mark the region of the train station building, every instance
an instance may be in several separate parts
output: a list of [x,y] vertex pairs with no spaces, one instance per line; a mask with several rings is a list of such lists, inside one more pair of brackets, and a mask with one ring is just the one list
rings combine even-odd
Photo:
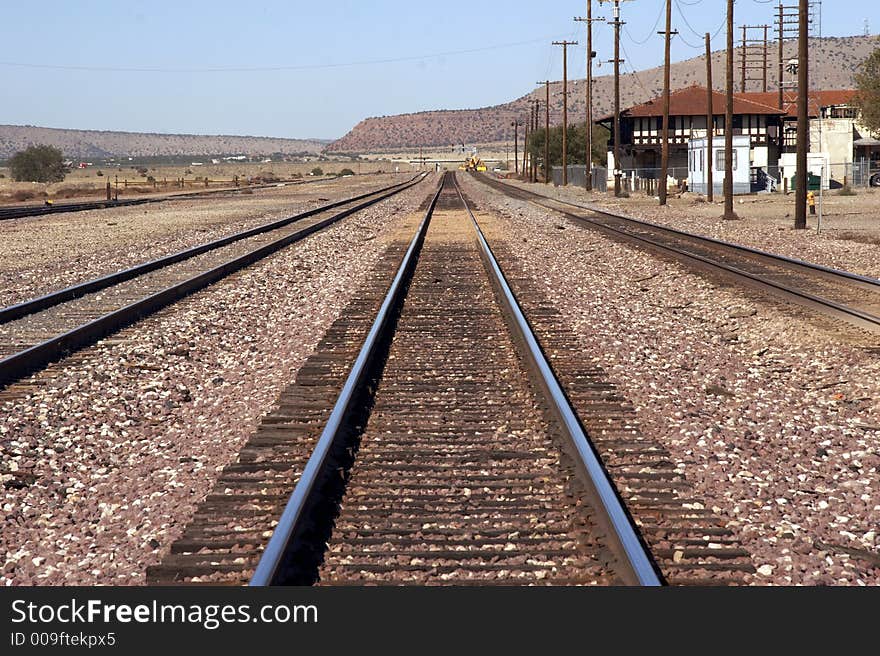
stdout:
[[[737,166],[740,171],[736,193],[746,193],[765,190],[794,176],[796,146],[797,92],[786,91],[783,97],[783,108],[779,109],[778,92],[750,92],[734,94],[733,121]],[[839,186],[847,182],[857,182],[863,168],[865,174],[880,163],[880,141],[859,124],[857,109],[853,105],[855,90],[810,91],[809,103],[810,132],[809,165],[811,173],[821,176],[824,187]],[[723,160],[724,150],[726,95],[714,90],[711,95],[713,139],[713,154],[705,153],[707,136],[708,92],[704,86],[694,85],[670,93],[669,158],[669,184],[674,185],[703,178],[707,161]],[[614,115],[604,116],[595,122],[610,130],[608,161],[609,178],[617,167],[629,178],[657,179],[661,165],[663,101],[662,95],[621,111],[621,158],[619,163],[614,161]],[[700,160],[704,168],[698,169]]]

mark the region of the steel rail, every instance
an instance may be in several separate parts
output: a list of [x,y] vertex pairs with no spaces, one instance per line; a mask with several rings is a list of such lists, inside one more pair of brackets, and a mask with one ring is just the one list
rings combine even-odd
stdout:
[[[673,228],[599,208],[593,205],[584,205],[564,200],[557,199],[528,190],[521,189],[502,182],[493,180],[481,175],[477,177],[491,186],[509,188],[537,198],[589,211],[597,214],[610,216],[614,218],[638,225],[643,225],[689,239],[705,242],[762,257],[777,263],[800,266],[814,271],[828,274],[836,278],[842,277],[857,282],[864,283],[871,289],[880,291],[880,279],[853,273],[848,271],[837,269],[795,258],[772,253],[747,246]],[[586,217],[578,217],[588,221]]]
[[327,461],[331,453],[338,444],[345,429],[344,420],[351,410],[357,391],[362,385],[376,357],[381,338],[405,294],[407,283],[412,277],[431,217],[443,187],[442,183],[434,195],[420,224],[407,250],[360,351],[354,363],[314,449],[287,503],[249,583],[250,586],[268,586],[276,583],[280,574],[290,545],[301,528],[312,493],[317,490]]
[[315,183],[329,180],[312,180],[280,181],[276,183],[269,183],[238,188],[234,187],[189,192],[142,198],[133,198],[118,200],[85,201],[61,204],[45,205],[20,205],[8,207],[0,207],[0,220],[8,220],[62,213],[121,207],[183,199],[199,198],[222,193],[241,193],[244,189],[257,190],[271,188],[281,185],[298,185]]
[[247,238],[272,231],[317,214],[404,186],[414,184],[418,175],[407,181],[314,208],[288,218],[278,220],[236,233],[110,274],[76,284],[69,287],[0,309],[0,325],[117,284]]
[[591,443],[543,351],[532,329],[506,279],[476,219],[466,201],[456,180],[455,188],[475,228],[483,259],[491,276],[493,284],[498,290],[506,313],[512,320],[508,322],[517,338],[524,347],[524,353],[547,400],[567,440],[574,448],[583,479],[597,508],[600,523],[604,524],[611,547],[623,568],[619,573],[625,582],[630,585],[653,586],[663,585],[652,557],[637,531],[595,449]]
[[[569,218],[593,226],[602,231],[632,241],[640,242],[679,257],[694,261],[705,267],[718,270],[749,281],[752,285],[801,302],[847,320],[856,325],[873,330],[880,330],[880,317],[836,302],[762,277],[698,254],[689,252],[609,224],[536,201],[532,201],[546,208],[558,212]],[[791,268],[805,268],[812,272],[838,280],[842,278],[880,293],[880,280],[762,251],[745,246],[678,230],[582,205],[556,199],[501,183],[495,184],[482,176],[487,185],[497,188],[505,187],[539,199],[574,207],[598,214],[604,214],[637,226],[647,227],[697,241],[707,242],[717,246],[743,252],[769,260],[774,264]]]
[[253,263],[342,219],[398,193],[423,180],[423,176],[335,214],[301,230],[269,243],[217,266],[86,323],[76,328],[0,360],[0,388],[41,368],[71,351],[90,345],[107,335],[124,327]]

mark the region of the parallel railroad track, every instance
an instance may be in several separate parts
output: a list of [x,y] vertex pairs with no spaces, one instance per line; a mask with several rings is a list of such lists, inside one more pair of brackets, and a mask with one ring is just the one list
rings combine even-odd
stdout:
[[0,207],[0,221],[5,220],[61,213],[113,208],[179,200],[189,200],[223,194],[237,194],[249,188],[250,191],[276,187],[280,184],[291,184],[298,185],[319,182],[327,180],[308,180],[302,181],[262,184],[239,188],[226,188],[156,196],[118,200],[83,201],[48,205],[24,205]]
[[795,259],[728,242],[686,232],[598,209],[552,198],[495,180],[483,175],[477,175],[480,182],[509,196],[534,203],[562,214],[580,225],[597,230],[613,238],[673,257],[699,269],[724,276],[741,285],[760,290],[811,308],[875,332],[880,332],[880,280]]
[[656,584],[697,580],[708,572],[727,583],[751,568],[747,555],[709,512],[692,511],[677,491],[688,487],[658,459],[665,454],[640,442],[629,421],[629,410],[605,383],[580,377],[578,389],[593,394],[591,411],[602,413],[603,439],[627,461],[615,466],[650,535],[637,528],[569,401],[453,178],[448,173],[412,239],[393,244],[374,278],[333,326],[234,462],[230,464],[162,563],[147,569],[149,583],[306,584]]
[[72,351],[86,346],[111,333],[265,257],[294,242],[417,184],[424,176],[417,176],[407,181],[315,208],[297,215],[243,231],[15,305],[0,309],[0,387],[13,382]]

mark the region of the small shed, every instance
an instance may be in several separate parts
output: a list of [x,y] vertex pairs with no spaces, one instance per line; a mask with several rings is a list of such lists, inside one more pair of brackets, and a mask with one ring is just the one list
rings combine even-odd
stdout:
[[[723,136],[715,136],[713,140],[711,157],[708,152],[708,138],[697,138],[689,140],[688,149],[688,190],[699,193],[707,193],[708,166],[712,167],[714,194],[723,194],[725,156],[725,141]],[[747,194],[751,192],[750,150],[750,135],[733,135],[733,194]]]

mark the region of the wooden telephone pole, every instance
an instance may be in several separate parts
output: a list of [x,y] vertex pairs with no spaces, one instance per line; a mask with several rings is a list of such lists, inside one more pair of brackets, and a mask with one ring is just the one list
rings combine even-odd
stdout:
[[791,5],[787,6],[781,3],[778,6],[778,14],[776,20],[776,26],[778,38],[778,109],[784,109],[784,90],[785,86],[784,79],[784,41],[786,37],[793,37],[797,35],[799,20],[799,7]]
[[549,132],[550,128],[550,80],[536,83],[545,85],[545,129],[544,152],[544,183],[549,185],[550,179],[550,155],[549,142],[550,136]]
[[662,207],[667,204],[667,187],[669,156],[669,131],[670,97],[670,70],[671,62],[670,55],[671,37],[673,33],[671,29],[671,18],[672,0],[666,0],[666,13],[665,30],[659,34],[664,34],[665,42],[664,71],[663,110],[662,142],[661,147],[661,170],[658,182],[659,203]]
[[706,117],[707,125],[707,158],[705,163],[707,175],[707,187],[706,192],[708,202],[713,202],[714,198],[713,164],[714,160],[713,138],[714,134],[714,121],[713,98],[714,94],[712,76],[712,65],[711,38],[709,33],[705,33],[707,92],[707,113]]
[[510,124],[515,128],[514,135],[514,154],[515,174],[519,174],[518,145],[518,132],[519,120],[517,119]]
[[563,114],[562,137],[562,185],[567,186],[568,182],[567,159],[567,62],[567,47],[570,45],[577,45],[578,41],[570,41],[565,40],[561,41],[555,41],[551,43],[554,45],[560,45],[563,49]]
[[[539,114],[541,101],[538,99],[534,99],[533,130],[533,134],[536,134],[539,128]],[[537,157],[531,155],[530,159],[531,163],[530,182],[537,183]]]
[[808,114],[808,96],[809,80],[808,57],[809,17],[809,0],[799,0],[798,68],[797,70],[798,80],[797,154],[796,152],[795,229],[806,229],[806,211],[808,175],[807,168],[807,155],[810,140]]
[[731,220],[738,218],[733,209],[733,122],[734,64],[733,60],[734,54],[734,0],[727,0],[727,41],[726,80],[725,144],[724,210],[723,219]]
[[613,1],[613,19],[611,23],[614,27],[614,57],[611,61],[614,65],[614,145],[613,149],[614,167],[614,191],[615,197],[620,197],[622,192],[621,185],[622,171],[620,167],[620,142],[621,138],[620,121],[620,62],[620,28],[624,24],[620,19],[620,0],[600,0],[600,2]]
[[[740,52],[741,66],[741,92],[746,93],[748,81],[761,81],[763,92],[767,91],[768,42],[767,37],[769,25],[742,25],[742,40]],[[756,31],[762,32],[762,36],[755,37],[751,34]],[[756,71],[760,71],[760,75],[755,75]]]
[[592,0],[586,0],[586,17],[574,17],[575,22],[585,22],[587,39],[586,46],[586,106],[585,137],[586,141],[585,178],[585,187],[586,191],[592,191],[592,126],[593,122],[592,103],[592,60],[596,55],[592,48],[592,22],[604,22],[606,18],[592,18]]

